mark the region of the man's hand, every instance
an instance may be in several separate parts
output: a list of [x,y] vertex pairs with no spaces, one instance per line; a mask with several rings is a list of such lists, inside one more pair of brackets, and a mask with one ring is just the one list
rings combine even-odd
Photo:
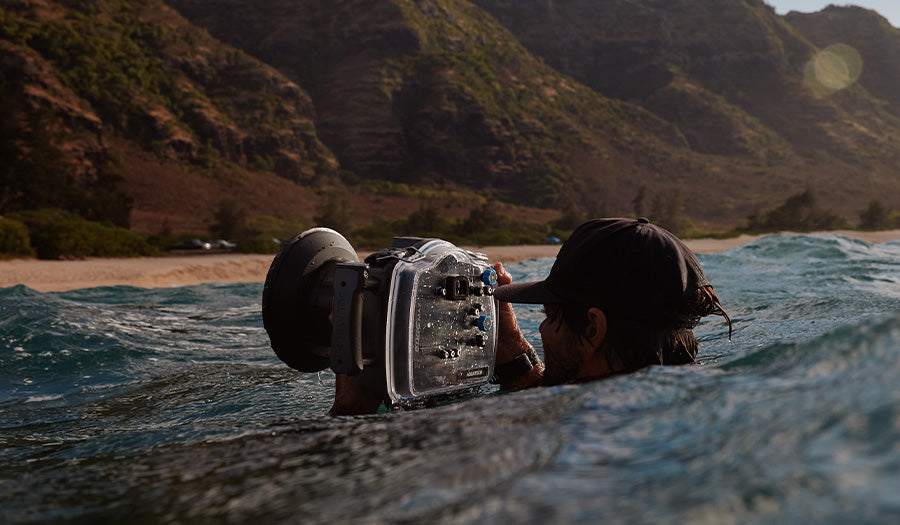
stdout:
[[[331,416],[367,414],[375,413],[382,401],[376,393],[359,383],[359,376],[352,376],[344,374],[335,374],[335,400],[330,412]],[[520,330],[511,303],[500,302],[497,316],[498,336],[496,365],[510,362],[522,353],[528,352],[537,359],[534,351]],[[502,384],[501,389],[522,388],[536,385],[540,382],[544,368],[543,362],[537,361],[532,371],[509,384]],[[498,285],[510,284],[513,276],[498,262],[494,267],[498,275]]]
[[[512,305],[506,302],[500,302],[498,314],[498,336],[496,364],[503,364],[509,362],[522,353],[528,351],[531,347],[520,330]],[[498,286],[512,283],[512,275],[503,267],[502,263],[496,263],[494,268],[498,276]]]
[[[539,384],[543,376],[544,365],[537,357],[530,343],[526,340],[519,327],[512,305],[506,302],[499,302],[498,321],[498,339],[495,366],[510,362],[522,353],[529,353],[536,362],[532,371],[511,382],[501,384],[501,389],[512,389],[525,388]],[[512,283],[512,276],[500,263],[496,263],[494,268],[498,276],[498,286]]]
[[352,376],[344,374],[335,374],[335,399],[330,412],[331,416],[370,414],[375,413],[381,404],[381,400],[377,394],[359,382],[359,376]]

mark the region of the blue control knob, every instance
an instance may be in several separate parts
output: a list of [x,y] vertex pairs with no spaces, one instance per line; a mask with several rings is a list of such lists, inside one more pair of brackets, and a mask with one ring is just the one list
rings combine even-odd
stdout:
[[490,268],[483,272],[481,279],[483,283],[489,286],[496,286],[498,277],[497,273],[494,269]]
[[476,325],[480,330],[484,332],[488,332],[492,327],[492,321],[491,317],[486,315],[481,315],[476,321]]

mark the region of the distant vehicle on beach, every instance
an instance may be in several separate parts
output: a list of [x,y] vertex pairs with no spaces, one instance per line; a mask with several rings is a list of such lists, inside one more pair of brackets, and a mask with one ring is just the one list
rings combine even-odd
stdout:
[[234,249],[237,245],[236,243],[222,239],[209,242],[194,238],[186,240],[180,243],[169,246],[168,251],[172,253],[181,254],[205,254],[229,252]]
[[237,246],[237,244],[223,239],[219,239],[212,242],[210,246],[214,249],[231,250]]
[[212,244],[208,242],[205,242],[195,238],[196,239],[190,239],[178,244],[172,245],[169,248],[169,250],[208,250],[212,249]]

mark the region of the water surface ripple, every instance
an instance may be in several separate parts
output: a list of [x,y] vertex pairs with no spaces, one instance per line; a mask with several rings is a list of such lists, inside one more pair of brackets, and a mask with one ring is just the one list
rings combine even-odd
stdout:
[[[777,235],[700,259],[736,324],[732,342],[719,318],[704,319],[696,332],[701,342],[700,366],[655,368],[601,382],[500,394],[489,390],[479,397],[430,409],[355,417],[328,418],[334,379],[332,373],[302,374],[283,365],[269,348],[260,313],[261,284],[209,285],[156,290],[116,287],[43,294],[20,286],[0,290],[0,521],[18,523],[57,521],[204,521],[327,522],[349,518],[366,522],[654,522],[887,522],[900,518],[900,283],[900,243],[869,244],[837,236]],[[550,258],[507,265],[518,280],[540,278],[550,270]],[[519,307],[519,319],[527,335],[538,343],[539,309]]]

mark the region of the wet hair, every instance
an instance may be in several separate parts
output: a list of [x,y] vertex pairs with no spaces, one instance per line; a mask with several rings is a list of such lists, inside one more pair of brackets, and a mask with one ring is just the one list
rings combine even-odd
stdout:
[[[732,323],[711,286],[704,286],[686,294],[677,316],[679,320],[673,323],[662,323],[635,316],[604,313],[607,318],[607,332],[603,348],[603,356],[613,373],[627,373],[652,365],[679,365],[695,363],[699,345],[692,331],[702,317],[713,315],[722,316],[729,325],[729,341],[732,333]],[[561,321],[578,339],[587,340],[588,310],[593,306],[577,304],[544,305],[550,322]]]

